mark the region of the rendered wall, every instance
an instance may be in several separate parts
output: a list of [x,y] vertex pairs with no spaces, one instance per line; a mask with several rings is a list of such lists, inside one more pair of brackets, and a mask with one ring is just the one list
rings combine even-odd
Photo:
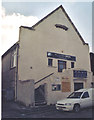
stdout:
[[34,80],[27,80],[23,82],[21,81],[17,81],[17,101],[19,101],[26,105],[27,106],[34,106]]
[[[74,92],[74,83],[83,83],[83,87],[86,88],[90,88],[91,86],[92,78],[91,73],[88,72],[87,74],[87,78],[76,78],[76,80],[73,76],[73,70],[66,70],[62,73],[64,74],[58,75],[60,74],[54,74],[48,78],[48,80],[46,79],[47,88],[46,86],[47,91],[45,92],[47,92],[46,95],[47,104],[55,104],[58,100],[65,99],[70,93]],[[61,84],[61,90],[59,91],[52,91],[52,84]],[[62,83],[66,83],[65,82],[70,84],[70,90],[67,86],[66,89],[62,86],[65,85]]]
[[[53,72],[58,72],[57,59],[53,59],[54,63],[54,66],[52,67],[48,67],[48,63],[47,52],[52,52],[61,53],[61,55],[63,50],[63,54],[67,55],[71,55],[76,56],[75,68],[86,69],[84,70],[90,71],[90,63],[89,50],[88,45],[83,45],[82,41],[81,40],[71,24],[70,23],[67,18],[64,14],[61,9],[58,9],[58,10],[47,18],[34,28],[36,30],[29,30],[21,27],[20,30],[20,38],[19,59],[18,72],[19,76],[19,80],[32,79],[33,79],[36,81],[37,81],[42,78]],[[56,29],[55,24],[61,24],[65,25],[69,28],[68,31],[65,31],[59,28],[57,28]],[[71,67],[70,66],[71,61],[69,61],[68,60],[67,69]],[[32,66],[32,70],[31,68]]]

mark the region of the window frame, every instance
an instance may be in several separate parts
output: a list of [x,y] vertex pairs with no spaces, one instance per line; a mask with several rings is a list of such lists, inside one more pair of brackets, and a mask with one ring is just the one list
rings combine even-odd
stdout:
[[[51,67],[53,66],[53,59],[49,58],[48,57],[48,66]],[[50,61],[52,63],[49,64]]]
[[[52,84],[52,91],[61,91],[61,84]],[[56,87],[56,89],[53,89],[53,87]]]
[[[67,66],[67,61],[63,61],[63,60],[58,60],[58,72],[62,72],[63,69],[66,69]],[[60,68],[60,65],[63,65],[64,68],[61,70]],[[65,65],[64,65],[65,62]],[[60,63],[61,62],[61,63]],[[62,63],[63,63],[63,64]]]
[[11,57],[10,64],[10,68],[15,68],[17,65],[17,52],[15,48],[11,53]]
[[74,68],[74,62],[71,62],[71,68]]

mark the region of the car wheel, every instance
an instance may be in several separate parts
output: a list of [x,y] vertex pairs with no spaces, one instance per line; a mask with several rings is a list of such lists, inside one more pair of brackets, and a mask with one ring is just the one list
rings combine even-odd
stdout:
[[80,110],[80,106],[81,105],[78,104],[74,105],[74,109],[73,107],[74,112],[79,112]]

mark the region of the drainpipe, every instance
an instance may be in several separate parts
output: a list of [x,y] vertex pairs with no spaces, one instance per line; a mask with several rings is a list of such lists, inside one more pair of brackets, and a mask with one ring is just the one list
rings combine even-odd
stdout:
[[18,76],[18,58],[19,50],[18,52],[19,48],[19,44],[17,42],[17,48],[16,46],[17,51],[17,55],[16,68],[16,79],[15,83],[16,81],[16,85],[15,92],[16,90],[15,94],[16,92],[15,97],[15,101],[17,101],[17,88]]

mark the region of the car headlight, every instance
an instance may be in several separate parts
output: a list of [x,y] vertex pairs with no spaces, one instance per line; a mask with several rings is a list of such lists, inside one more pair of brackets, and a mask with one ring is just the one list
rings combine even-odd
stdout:
[[65,103],[65,105],[73,105],[70,103]]

